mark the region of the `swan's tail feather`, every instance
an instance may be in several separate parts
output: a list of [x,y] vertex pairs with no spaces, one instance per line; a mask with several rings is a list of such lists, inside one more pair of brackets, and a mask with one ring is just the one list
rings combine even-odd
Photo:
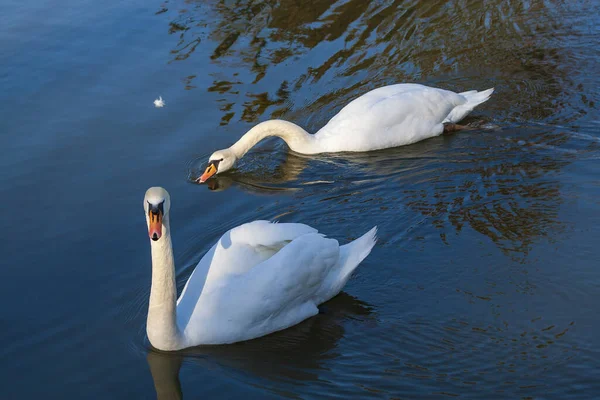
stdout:
[[345,257],[345,264],[342,268],[342,270],[349,268],[351,272],[369,255],[377,240],[377,226],[376,226],[359,238],[347,244],[340,247],[340,254],[341,252],[340,260]]
[[459,93],[468,99],[467,103],[472,109],[476,106],[488,100],[494,91],[494,87],[489,89],[485,90],[479,92],[474,90],[461,93]]
[[328,300],[339,293],[350,277],[352,273],[365,258],[369,255],[377,240],[377,226],[376,226],[359,238],[345,245],[340,246],[339,259],[333,273],[330,276],[326,285],[327,288],[323,301]]
[[466,98],[467,102],[459,106],[455,107],[444,121],[444,122],[448,122],[457,123],[465,117],[478,105],[488,100],[494,91],[494,87],[486,90],[480,91],[473,90],[460,93],[458,93]]
[[459,93],[461,95],[466,97],[473,94],[478,93],[478,91],[476,90],[469,90],[471,91],[467,91]]

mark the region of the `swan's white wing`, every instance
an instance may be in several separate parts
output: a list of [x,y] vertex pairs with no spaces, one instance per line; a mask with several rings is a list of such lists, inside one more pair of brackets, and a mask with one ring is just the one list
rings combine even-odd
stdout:
[[297,223],[272,223],[268,221],[258,220],[238,226],[224,234],[218,242],[213,259],[213,265],[210,269],[208,279],[213,280],[221,278],[226,275],[245,273],[270,257],[297,237],[310,233],[317,233],[316,229],[306,225]]
[[317,230],[307,225],[295,223],[285,223],[279,224],[259,220],[236,227],[225,233],[219,240],[202,258],[189,278],[177,302],[177,320],[181,329],[185,330],[190,321],[203,305],[201,295],[207,297],[207,293],[221,286],[228,277],[241,275],[268,259],[297,237],[310,233],[316,233]]
[[317,304],[321,302],[320,293],[321,286],[339,259],[339,246],[337,241],[315,233],[309,233],[298,237],[271,257],[243,274],[229,276],[222,281],[221,289],[213,292],[202,303],[202,309],[198,310],[205,321],[210,321],[209,326],[198,328],[195,324],[192,328],[202,329],[205,342],[229,343],[261,336],[294,325],[318,312]]
[[375,89],[349,103],[317,133],[317,139],[327,151],[366,151],[409,144],[430,137],[439,135],[443,129],[442,123],[452,111],[456,107],[466,103],[467,99],[462,95],[449,91],[416,84],[398,84]]
[[222,235],[218,242],[207,252],[197,265],[185,286],[178,303],[185,302],[184,298],[188,289],[199,294],[202,290],[206,280],[214,280],[226,275],[243,273],[270,257],[295,238],[308,233],[316,233],[317,230],[307,225],[296,223],[273,223],[263,220],[257,220],[234,228]]

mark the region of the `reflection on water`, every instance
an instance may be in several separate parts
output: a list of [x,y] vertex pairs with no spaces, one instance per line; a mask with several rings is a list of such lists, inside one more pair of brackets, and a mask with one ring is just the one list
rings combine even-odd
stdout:
[[[308,164],[309,158],[303,155],[292,154],[282,150],[264,149],[260,146],[241,159],[234,170],[225,174],[216,175],[205,184],[209,189],[215,191],[223,191],[235,184],[251,193],[264,193],[298,189],[293,183],[297,183],[301,174]],[[193,182],[205,169],[208,156],[203,155],[193,161],[188,168],[188,179]],[[270,138],[269,142],[275,140]]]
[[[260,119],[294,115],[293,105],[303,107],[301,123],[307,123],[308,130],[315,130],[345,104],[358,94],[380,85],[406,81],[417,81],[443,85],[450,89],[488,88],[490,77],[501,78],[494,98],[498,98],[496,110],[503,114],[525,118],[564,118],[574,121],[586,108],[574,114],[565,105],[564,90],[575,90],[568,64],[577,57],[554,34],[559,30],[562,35],[577,34],[562,19],[567,3],[520,0],[498,0],[481,3],[466,0],[421,2],[417,1],[367,2],[357,0],[301,2],[286,0],[281,1],[189,2],[178,13],[174,23],[181,27],[178,47],[172,51],[176,59],[189,57],[197,40],[210,40],[214,45],[210,61],[220,67],[208,92],[215,92],[223,113],[221,124],[227,124],[234,119],[255,123]],[[581,97],[583,103],[589,102],[585,95]]]
[[441,174],[434,177],[430,182],[431,189],[423,188],[406,191],[407,204],[411,209],[432,219],[432,224],[438,228],[447,230],[450,224],[459,233],[466,223],[473,229],[489,238],[503,250],[516,256],[526,256],[533,242],[553,229],[557,229],[559,208],[561,203],[560,184],[551,176],[569,163],[554,157],[537,157],[533,159],[524,154],[519,145],[506,145],[490,148],[475,148],[456,164],[450,162]]
[[[372,393],[385,395],[412,390],[405,380],[416,379],[422,387],[434,394],[444,393],[458,397],[457,389],[466,389],[478,384],[485,384],[487,389],[498,394],[509,392],[514,388],[545,388],[548,384],[538,378],[539,374],[559,368],[576,356],[577,351],[564,343],[563,338],[573,327],[573,322],[561,326],[540,324],[539,318],[527,322],[526,328],[513,335],[506,325],[474,325],[464,320],[442,318],[432,322],[421,319],[408,319],[399,324],[388,324],[384,329],[395,333],[376,345],[364,333],[383,334],[378,324],[367,323],[373,319],[368,308],[343,293],[339,297],[326,304],[324,312],[290,329],[262,338],[229,346],[200,347],[176,353],[164,353],[149,349],[148,360],[158,399],[176,399],[186,392],[179,379],[179,372],[184,358],[188,363],[186,367],[200,370],[215,369],[233,376],[237,380],[260,386],[268,392],[285,397],[295,397],[294,388],[303,387],[314,396],[327,395],[333,371],[329,367],[335,363],[337,385],[350,385],[352,395]],[[342,354],[337,348],[345,333],[342,323],[354,318],[360,322],[353,327],[362,327],[363,335],[351,334],[350,339],[355,342],[345,344],[346,351]],[[489,354],[494,354],[495,362],[492,366],[486,362]],[[494,379],[497,373],[504,376],[502,382]],[[369,382],[369,376],[386,379]],[[361,384],[356,385],[356,377],[362,377]],[[355,359],[354,353],[363,355],[361,359]],[[209,388],[204,393],[211,395]]]
[[273,381],[308,384],[319,379],[319,370],[324,369],[324,363],[337,357],[335,349],[337,343],[344,335],[344,324],[351,320],[364,324],[374,320],[370,306],[343,292],[321,306],[319,314],[289,329],[260,338],[227,346],[204,346],[187,349],[174,353],[167,353],[150,350],[147,358],[159,399],[180,398],[182,390],[179,380],[179,370],[184,357],[202,368],[210,368],[217,364],[228,371],[239,371],[237,378],[243,380],[247,379],[242,371],[252,371],[253,375]]
[[183,359],[182,355],[166,353],[151,350],[148,353],[147,360],[152,376],[158,400],[176,400],[183,399],[183,394],[181,389],[181,385],[179,377],[179,373]]

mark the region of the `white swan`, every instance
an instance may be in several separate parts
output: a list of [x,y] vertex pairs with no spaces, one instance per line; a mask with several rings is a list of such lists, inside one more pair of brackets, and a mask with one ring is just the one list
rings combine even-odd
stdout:
[[176,296],[175,272],[169,221],[170,197],[166,189],[154,187],[147,190],[144,200],[144,206],[151,243],[152,267],[152,281],[147,322],[147,335],[152,345],[161,350],[170,351],[203,344],[223,344],[252,339],[292,326],[318,313],[317,306],[339,293],[357,266],[370,252],[375,243],[376,227],[351,243],[340,246],[336,240],[326,238],[311,227],[296,223],[271,223],[267,221],[256,221],[238,226],[225,233],[200,261],[188,280],[178,300]]
[[262,122],[251,129],[229,148],[217,151],[210,156],[205,173],[196,180],[201,184],[214,175],[228,170],[256,144],[263,139],[270,136],[277,136],[283,139],[293,151],[305,154],[312,154],[332,152],[362,152],[411,144],[429,138],[458,129],[457,123],[471,112],[473,108],[489,99],[494,88],[479,92],[475,90],[459,93],[417,84],[396,84],[375,89],[355,99],[348,104],[322,128],[316,134],[312,135],[293,123],[281,120],[273,120]]

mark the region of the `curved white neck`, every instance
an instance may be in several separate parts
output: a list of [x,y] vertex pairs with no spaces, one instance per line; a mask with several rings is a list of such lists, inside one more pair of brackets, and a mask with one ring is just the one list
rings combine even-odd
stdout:
[[290,149],[299,153],[309,154],[317,152],[317,143],[315,137],[307,132],[302,128],[295,124],[284,120],[270,120],[261,123],[252,128],[245,134],[234,144],[230,148],[238,159],[248,152],[251,148],[263,139],[270,136],[276,136],[281,138],[286,142]]
[[157,241],[151,241],[152,269],[152,280],[147,321],[147,335],[152,345],[161,350],[176,350],[180,348],[181,336],[176,323],[176,286],[174,260],[170,232],[168,215],[163,218],[163,236]]

